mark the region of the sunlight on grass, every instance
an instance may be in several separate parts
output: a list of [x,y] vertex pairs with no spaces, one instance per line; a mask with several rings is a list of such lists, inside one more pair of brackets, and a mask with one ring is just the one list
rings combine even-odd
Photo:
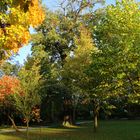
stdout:
[[[109,121],[107,122],[100,122],[100,128],[99,128],[97,133],[94,133],[93,129],[93,125],[92,123],[88,124],[84,124],[75,128],[42,128],[44,127],[36,129],[30,131],[30,135],[29,140],[140,140],[140,121]],[[20,132],[22,133],[10,133],[0,134],[0,140],[26,140],[26,133],[24,132]]]
[[16,136],[15,134],[11,135],[13,134],[6,134],[8,135],[4,134],[5,135],[0,134],[0,140],[25,140],[26,138]]

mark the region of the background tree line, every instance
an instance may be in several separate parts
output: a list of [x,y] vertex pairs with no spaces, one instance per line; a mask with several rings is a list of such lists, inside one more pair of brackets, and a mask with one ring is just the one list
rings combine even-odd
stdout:
[[[28,127],[30,121],[35,119],[39,122],[45,124],[49,122],[58,122],[63,121],[63,125],[69,125],[74,124],[77,119],[94,119],[94,128],[97,129],[98,125],[98,117],[103,119],[116,118],[130,118],[132,119],[140,117],[139,108],[140,97],[139,88],[139,78],[140,54],[139,43],[140,18],[139,3],[133,0],[127,0],[116,1],[116,5],[111,5],[94,10],[94,6],[99,3],[104,4],[104,1],[98,0],[70,0],[60,3],[60,9],[54,12],[50,11],[47,8],[45,11],[46,17],[40,25],[35,28],[36,33],[31,36],[32,50],[32,55],[28,57],[23,66],[16,65],[6,62],[1,65],[1,77],[0,81],[1,107],[2,110],[1,117],[3,123],[3,116],[9,116],[13,121],[15,116],[18,123],[20,118],[24,119]],[[9,87],[8,85],[13,85]]]

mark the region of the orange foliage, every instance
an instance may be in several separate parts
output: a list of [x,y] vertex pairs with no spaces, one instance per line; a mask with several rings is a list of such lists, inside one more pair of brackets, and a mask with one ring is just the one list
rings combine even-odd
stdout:
[[29,21],[32,26],[34,27],[42,23],[42,22],[45,18],[44,11],[43,11],[41,6],[40,5],[38,0],[32,0],[32,1],[29,6],[29,14],[28,18],[29,16]]
[[20,86],[20,82],[19,81],[16,77],[10,76],[4,76],[0,78],[0,100],[4,100],[6,96],[10,95],[15,93],[15,90],[18,89],[16,88]]

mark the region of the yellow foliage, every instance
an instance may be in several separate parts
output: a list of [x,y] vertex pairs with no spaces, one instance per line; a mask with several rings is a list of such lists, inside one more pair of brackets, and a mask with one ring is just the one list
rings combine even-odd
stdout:
[[4,47],[11,50],[15,49],[13,50],[17,49],[17,50],[24,45],[27,44],[30,39],[30,34],[28,30],[20,25],[11,25],[11,26],[6,28],[6,32],[5,39],[6,41],[4,43]]
[[66,62],[64,66],[63,67],[64,71],[63,69],[63,74],[64,76],[67,75],[67,71],[71,77],[71,79],[75,79],[75,77],[77,81],[87,81],[86,76],[84,72],[86,68],[90,65],[91,61],[91,53],[92,51],[96,51],[95,48],[94,43],[92,39],[91,35],[87,28],[86,28],[83,26],[81,26],[79,30],[80,31],[80,35],[79,36],[75,36],[75,43],[77,47],[77,48],[74,49],[74,54],[73,58],[69,57],[66,58]]
[[42,22],[45,18],[44,11],[43,12],[42,8],[39,3],[38,0],[32,0],[32,2],[29,6],[29,11],[28,15],[29,13],[28,19],[29,17],[29,23],[34,27],[42,23]]
[[3,36],[4,34],[3,30],[0,28],[0,36]]
[[89,30],[88,32],[88,29],[82,26],[80,28],[80,37],[75,39],[76,44],[77,48],[76,50],[75,48],[75,57],[81,57],[79,56],[85,57],[86,60],[86,56],[87,58],[91,53],[91,51],[95,49],[93,41],[91,35]]
[[[29,0],[31,1],[25,0],[12,0],[10,4],[9,2],[7,5],[8,9],[6,11],[2,10],[0,10],[0,50],[4,50],[5,51],[5,55],[9,54],[8,58],[14,51],[14,53],[18,51],[22,46],[28,44],[29,41],[31,37],[30,35],[29,28],[31,26],[35,27],[42,23],[45,18],[45,13],[39,2],[39,0]],[[0,4],[0,6],[5,6],[1,4]],[[4,3],[3,0],[2,1],[2,3]]]

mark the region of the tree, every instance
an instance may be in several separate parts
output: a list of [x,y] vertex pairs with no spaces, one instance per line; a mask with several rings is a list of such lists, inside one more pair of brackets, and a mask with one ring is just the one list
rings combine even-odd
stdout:
[[139,35],[140,25],[139,18],[140,14],[139,9],[139,4],[132,0],[128,1],[125,0],[121,1],[117,1],[115,6],[113,5],[107,6],[104,10],[104,14],[98,22],[93,33],[95,44],[98,50],[97,52],[92,52],[92,62],[86,74],[89,75],[92,84],[90,89],[94,100],[93,101],[95,105],[95,109],[98,114],[100,106],[104,103],[108,103],[110,97],[115,96],[113,97],[119,99],[124,96],[126,100],[129,101],[135,98],[135,102],[139,103],[139,56],[140,52],[139,43]]
[[[140,50],[139,43],[139,32],[140,30],[139,25],[140,27],[139,18],[140,14],[139,9],[139,3],[135,2],[134,0],[130,1],[122,0],[124,1],[118,2],[117,1],[116,6],[108,6],[106,9],[106,14],[95,29],[95,35],[97,47],[103,52],[106,53],[106,52],[111,54],[110,55],[112,60],[112,71],[114,73],[114,77],[113,80],[115,80],[116,85],[121,91],[123,93],[129,97],[133,97],[129,100],[134,101],[132,98],[136,96],[138,100],[135,100],[135,102],[139,103],[139,54]],[[113,64],[114,60],[115,64]]]
[[[51,120],[54,120],[54,114],[57,115],[55,110],[60,111],[60,110],[64,112],[63,114],[65,114],[65,110],[66,110],[63,104],[64,101],[67,97],[69,93],[66,86],[64,86],[61,82],[61,76],[60,71],[62,67],[65,62],[65,59],[70,48],[68,48],[70,41],[73,36],[73,32],[69,32],[73,25],[73,23],[69,20],[65,20],[65,18],[60,12],[58,13],[47,12],[47,17],[49,17],[48,19],[44,20],[44,22],[41,26],[37,28],[38,34],[33,35],[33,48],[32,48],[34,57],[35,56],[41,56],[41,64],[40,62],[41,67],[41,71],[40,71],[43,75],[44,87],[42,88],[42,92],[44,97],[43,99],[48,102],[47,106],[49,111],[49,105],[51,109],[52,108],[50,112],[51,112]],[[43,58],[40,54],[40,52],[43,52]],[[58,103],[60,106],[59,110],[58,108]],[[43,103],[44,105],[44,100]]]
[[1,60],[10,56],[14,53],[18,51],[21,47],[29,42],[30,38],[29,28],[30,26],[35,27],[41,23],[44,19],[44,13],[39,1],[40,0],[2,0],[0,4],[0,13],[1,11],[0,20],[0,60]]
[[12,76],[7,76],[5,75],[1,77],[0,80],[0,102],[4,111],[6,112],[6,114],[12,123],[12,124],[16,131],[19,131],[14,121],[13,115],[15,115],[12,113],[14,109],[14,111],[15,111],[13,103],[13,100],[12,95],[15,94],[16,91],[19,87],[20,89],[20,82],[16,77]]
[[[56,62],[57,61],[62,67],[65,60],[65,59],[72,49],[73,50],[76,46],[74,39],[75,40],[74,38],[78,38],[80,33],[80,25],[83,24],[83,19],[86,14],[89,13],[90,10],[93,11],[93,7],[98,3],[104,2],[104,0],[80,0],[82,1],[76,0],[65,0],[67,1],[62,1],[62,3],[60,3],[60,8],[58,11],[54,12],[47,11],[46,16],[47,17],[44,21],[42,25],[35,29],[39,33],[34,35],[32,40],[33,42],[33,49],[35,45],[36,46],[43,46],[45,51],[48,51],[51,58],[52,62]],[[86,23],[84,26],[86,27]]]
[[[75,0],[73,1],[64,1],[66,2],[60,4],[61,6],[61,10],[53,13],[48,11],[47,12],[47,17],[50,17],[45,19],[42,25],[37,28],[36,27],[37,34],[33,35],[33,46],[32,48],[33,52],[39,49],[35,49],[37,48],[43,48],[44,51],[48,51],[49,59],[51,64],[56,68],[53,69],[57,70],[57,75],[55,78],[64,85],[67,85],[68,91],[73,89],[68,86],[69,85],[74,85],[77,81],[77,85],[82,76],[83,84],[85,79],[84,77],[85,75],[83,71],[85,68],[87,63],[89,63],[89,56],[86,60],[86,57],[90,55],[89,54],[94,44],[91,37],[91,33],[88,28],[87,26],[87,22],[85,22],[85,15],[89,14],[89,9],[93,11],[93,6],[98,2],[102,2],[100,1],[93,0],[89,1],[81,1]],[[75,59],[72,60],[69,56],[73,51],[76,55]],[[79,67],[78,63],[84,63],[86,64],[83,66]],[[63,72],[63,67],[65,67],[64,70],[67,74],[64,77]],[[68,78],[70,84],[67,84],[66,80],[62,80]],[[66,70],[71,71],[70,73],[66,72]],[[71,95],[71,100],[72,98],[75,95]],[[87,36],[88,37],[84,40],[85,36]],[[91,16],[93,12],[90,12]],[[77,78],[73,76],[77,76],[78,80]],[[72,68],[70,67],[72,64]],[[62,69],[62,73],[60,72]],[[76,82],[72,81],[76,80]],[[72,88],[75,89],[76,87]],[[45,65],[45,60],[44,63]],[[69,61],[68,63],[66,62]],[[65,81],[64,83],[62,82]]]
[[[100,50],[96,50],[98,51],[92,52],[92,56],[91,63],[87,68],[88,69],[84,72],[87,74],[88,79],[87,83],[87,87],[86,87],[88,91],[89,97],[93,105],[94,121],[94,130],[97,131],[98,125],[98,119],[99,113],[102,108],[106,113],[108,109],[114,108],[114,106],[112,105],[110,105],[109,99],[114,96],[115,96],[116,92],[114,92],[114,87],[111,86],[112,81],[113,83],[113,78],[112,78],[114,74],[112,71],[112,65],[116,65],[115,64],[110,58],[111,56],[111,54],[109,54],[106,52],[97,52]],[[109,55],[110,57],[108,57]]]
[[[30,121],[34,116],[33,110],[37,107],[39,107],[41,99],[39,92],[40,86],[40,80],[41,76],[39,72],[38,60],[34,60],[33,58],[33,65],[30,67],[26,67],[26,65],[23,67],[21,69],[18,74],[18,75],[20,82],[21,90],[17,91],[14,95],[13,98],[14,96],[15,103],[14,103],[17,109],[22,115],[25,120],[27,127],[27,135],[28,137],[28,133],[29,123]],[[28,63],[28,62],[29,61],[25,62]]]
[[[80,31],[80,33],[79,38],[75,38],[75,41],[76,47],[77,48],[73,49],[73,54],[69,54],[71,55],[67,56],[66,61],[62,69],[61,73],[62,77],[62,81],[73,91],[72,97],[78,97],[83,95],[79,95],[83,92],[84,94],[88,91],[83,88],[84,86],[85,88],[88,79],[85,73],[86,68],[90,65],[91,59],[90,60],[91,54],[91,53],[95,48],[94,44],[92,40],[90,32],[83,26],[81,26]],[[72,102],[74,103],[73,106],[73,111],[76,109],[75,102],[73,101]],[[73,98],[71,99],[72,101],[73,99]],[[76,101],[78,99],[74,100]],[[86,35],[86,39],[85,37]],[[76,90],[78,91],[75,91]]]

